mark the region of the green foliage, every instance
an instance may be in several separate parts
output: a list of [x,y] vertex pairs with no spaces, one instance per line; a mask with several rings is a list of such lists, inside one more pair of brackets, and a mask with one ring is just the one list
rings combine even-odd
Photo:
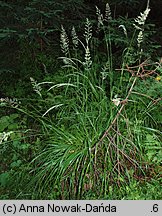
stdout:
[[161,140],[158,140],[158,137],[155,137],[155,135],[147,134],[146,136],[145,147],[146,155],[148,159],[148,161],[152,162],[153,163],[159,164],[159,166],[162,162],[162,151]]
[[18,124],[14,122],[16,121],[14,121],[17,117],[18,119],[18,114],[12,114],[9,116],[5,116],[1,117],[0,122],[0,132],[2,132],[6,129],[10,130],[14,129],[18,129]]
[[30,178],[29,172],[30,168],[28,163],[34,152],[37,147],[32,145],[32,138],[31,140],[32,135],[30,131],[26,129],[27,122],[26,121],[26,117],[20,116],[17,112],[9,115],[0,117],[0,151],[1,157],[0,161],[1,165],[0,174],[1,199],[6,199],[14,197],[19,196],[24,187],[24,181]]

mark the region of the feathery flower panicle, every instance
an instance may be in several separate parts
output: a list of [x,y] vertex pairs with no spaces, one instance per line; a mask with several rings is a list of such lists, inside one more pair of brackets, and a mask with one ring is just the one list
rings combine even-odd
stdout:
[[101,71],[102,79],[105,80],[107,78],[110,64],[108,60],[105,65],[103,67]]
[[0,106],[1,106],[5,105],[3,106],[8,105],[12,107],[17,108],[21,102],[16,99],[18,98],[12,98],[12,99],[7,97],[5,98],[0,98]]
[[100,9],[96,6],[95,5],[96,9],[96,13],[98,20],[98,25],[97,23],[98,27],[98,31],[101,27],[101,26],[105,25],[103,23],[104,19],[103,18],[103,13],[102,15]]
[[73,26],[71,31],[72,41],[74,49],[77,49],[78,47],[79,40],[77,35],[76,32],[75,27]]
[[150,9],[148,6],[145,11],[142,13],[140,13],[140,17],[139,15],[136,19],[134,19],[137,24],[140,25],[144,25],[147,18],[149,14],[150,10]]
[[138,35],[137,39],[138,47],[140,47],[140,45],[143,41],[143,31],[141,30]]
[[145,23],[150,11],[149,4],[149,0],[148,0],[146,9],[145,10],[143,13],[140,13],[140,16],[139,16],[135,19],[134,20],[136,24],[133,24],[136,29],[139,30],[140,30],[138,34],[137,40],[137,44],[139,48],[140,46],[143,41],[143,37],[144,27]]
[[84,65],[86,70],[88,70],[91,66],[92,63],[91,58],[89,46],[89,42],[92,36],[92,27],[91,23],[87,17],[85,25],[85,30],[84,35],[86,42],[86,48],[84,45],[85,53],[85,62],[82,64]]
[[0,133],[0,143],[1,145],[3,141],[7,141],[10,136],[10,135],[14,133],[13,131],[8,131],[10,132],[4,132]]
[[66,57],[69,52],[69,40],[66,32],[63,26],[61,24],[61,28],[60,43],[62,52],[65,54]]
[[110,3],[106,3],[105,16],[104,21],[109,22],[111,19],[112,21],[111,10],[109,4]]
[[148,0],[147,6],[144,12],[139,14],[141,15],[139,16],[138,17],[134,19],[135,23],[136,23],[138,24],[133,24],[137,30],[143,30],[143,28],[145,24],[145,23],[150,11],[149,5],[149,1]]
[[92,35],[92,26],[88,18],[86,19],[85,28],[84,37],[85,37],[87,45],[88,47],[89,41],[91,39]]
[[90,53],[89,47],[87,46],[85,50],[85,60],[84,65],[86,70],[90,69],[90,68],[92,64]]
[[30,76],[30,80],[33,87],[33,90],[41,97],[42,97],[41,90],[42,90],[38,83],[31,77]]

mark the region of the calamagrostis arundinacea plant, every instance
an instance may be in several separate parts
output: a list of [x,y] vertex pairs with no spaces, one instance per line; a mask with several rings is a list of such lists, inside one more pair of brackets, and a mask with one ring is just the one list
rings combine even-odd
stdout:
[[62,52],[66,55],[64,56],[67,56],[69,52],[69,40],[66,32],[63,26],[61,24],[61,28],[60,43]]
[[135,28],[138,30],[140,30],[137,38],[138,47],[140,47],[140,46],[143,41],[143,35],[144,27],[145,23],[150,11],[149,4],[149,0],[147,3],[147,6],[144,12],[139,14],[141,15],[139,16],[135,19],[134,18],[135,23],[136,23],[138,24],[134,24]]
[[78,37],[76,33],[75,27],[73,26],[71,31],[72,41],[74,50],[75,49],[79,48],[78,47],[79,41]]

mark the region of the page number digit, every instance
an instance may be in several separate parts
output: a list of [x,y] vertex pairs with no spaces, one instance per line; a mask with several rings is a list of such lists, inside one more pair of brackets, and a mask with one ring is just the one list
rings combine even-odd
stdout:
[[154,204],[153,207],[153,212],[158,212],[158,204]]

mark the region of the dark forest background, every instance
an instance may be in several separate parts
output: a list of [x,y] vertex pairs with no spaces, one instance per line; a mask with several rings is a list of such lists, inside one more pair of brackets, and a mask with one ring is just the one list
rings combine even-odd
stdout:
[[[60,35],[61,25],[65,26],[65,29],[70,30],[73,25],[75,26],[77,31],[81,34],[85,20],[87,17],[91,20],[96,20],[95,9],[95,4],[104,12],[106,0],[95,0],[91,1],[77,0],[71,0],[67,1],[59,0],[54,1],[50,0],[40,1],[36,0],[26,1],[11,0],[9,1],[0,1],[1,10],[0,21],[0,34],[1,40],[0,51],[1,67],[0,71],[1,75],[1,96],[7,94],[7,96],[12,96],[13,89],[14,85],[18,85],[17,81],[27,79],[32,75],[43,76],[42,69],[42,64],[49,55],[55,60],[60,54]],[[109,2],[111,7],[113,18],[117,19],[121,17],[128,19],[134,18],[138,16],[140,12],[144,10],[148,0],[114,0]],[[151,11],[148,19],[148,23],[154,24],[153,30],[156,32],[150,39],[150,43],[154,42],[162,46],[162,0],[158,0],[156,1],[150,1],[150,5]],[[53,71],[57,66],[58,62],[54,62],[51,64],[47,62],[48,71]],[[11,92],[6,91],[4,86],[10,87]],[[28,68],[22,68],[25,63]],[[159,55],[161,55],[161,47],[159,50]],[[36,66],[36,70],[32,69]],[[24,61],[22,66],[21,61]]]

